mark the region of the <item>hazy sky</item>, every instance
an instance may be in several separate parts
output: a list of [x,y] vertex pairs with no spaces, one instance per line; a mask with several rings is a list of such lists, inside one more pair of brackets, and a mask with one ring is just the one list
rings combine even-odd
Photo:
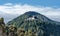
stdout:
[[60,21],[60,0],[0,0],[0,17],[4,17],[6,23],[7,22],[10,20],[11,20],[16,17],[28,11],[35,11],[40,13],[46,16],[51,19],[56,21]]

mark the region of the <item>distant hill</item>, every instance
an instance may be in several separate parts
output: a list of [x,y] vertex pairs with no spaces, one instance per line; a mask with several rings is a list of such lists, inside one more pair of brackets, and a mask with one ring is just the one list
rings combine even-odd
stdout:
[[25,31],[31,30],[32,32],[36,32],[37,36],[60,36],[60,22],[57,22],[52,20],[41,14],[33,11],[28,11],[30,12],[27,12],[23,14],[12,20],[7,23],[9,25],[14,25],[18,28],[24,28]]

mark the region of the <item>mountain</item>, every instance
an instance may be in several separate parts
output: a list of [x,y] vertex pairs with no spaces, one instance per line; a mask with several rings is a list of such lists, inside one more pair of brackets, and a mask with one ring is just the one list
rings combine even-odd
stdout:
[[52,20],[41,14],[34,11],[29,11],[25,13],[12,20],[7,23],[9,25],[14,25],[18,28],[22,28],[26,31],[32,30],[31,31],[36,34],[36,36],[60,36],[59,32],[60,34],[60,22],[57,22]]

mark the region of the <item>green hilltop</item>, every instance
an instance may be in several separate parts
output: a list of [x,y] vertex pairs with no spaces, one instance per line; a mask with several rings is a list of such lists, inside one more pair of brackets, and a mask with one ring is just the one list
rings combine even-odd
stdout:
[[[57,22],[52,20],[41,14],[33,11],[28,11],[30,12],[27,12],[23,14],[12,20],[7,23],[8,27],[9,25],[13,25],[20,29],[20,28],[24,30],[26,32],[27,32],[31,31],[33,35],[34,33],[35,35],[36,36],[60,36],[59,32],[60,34],[60,22]],[[26,36],[28,36],[27,34]]]

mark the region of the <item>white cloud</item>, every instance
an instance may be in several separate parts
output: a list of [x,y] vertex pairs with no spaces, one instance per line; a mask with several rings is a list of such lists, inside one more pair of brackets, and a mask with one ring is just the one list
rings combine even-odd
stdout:
[[[55,19],[57,18],[54,18],[59,16],[60,17],[59,14],[60,16],[60,8],[54,9],[56,8],[49,7],[45,7],[41,6],[43,7],[39,6],[41,7],[32,6],[27,4],[21,5],[22,4],[17,4],[13,5],[12,3],[6,3],[8,4],[0,5],[0,15],[6,16],[7,13],[9,15],[7,16],[12,15],[17,15],[17,16],[22,14],[28,11],[35,11],[40,13],[50,18],[55,20],[56,19],[58,21],[57,19],[58,19],[60,18]],[[6,17],[9,18],[13,18],[11,17]],[[3,15],[4,14],[6,15]],[[14,16],[14,18],[15,18],[15,17]]]

